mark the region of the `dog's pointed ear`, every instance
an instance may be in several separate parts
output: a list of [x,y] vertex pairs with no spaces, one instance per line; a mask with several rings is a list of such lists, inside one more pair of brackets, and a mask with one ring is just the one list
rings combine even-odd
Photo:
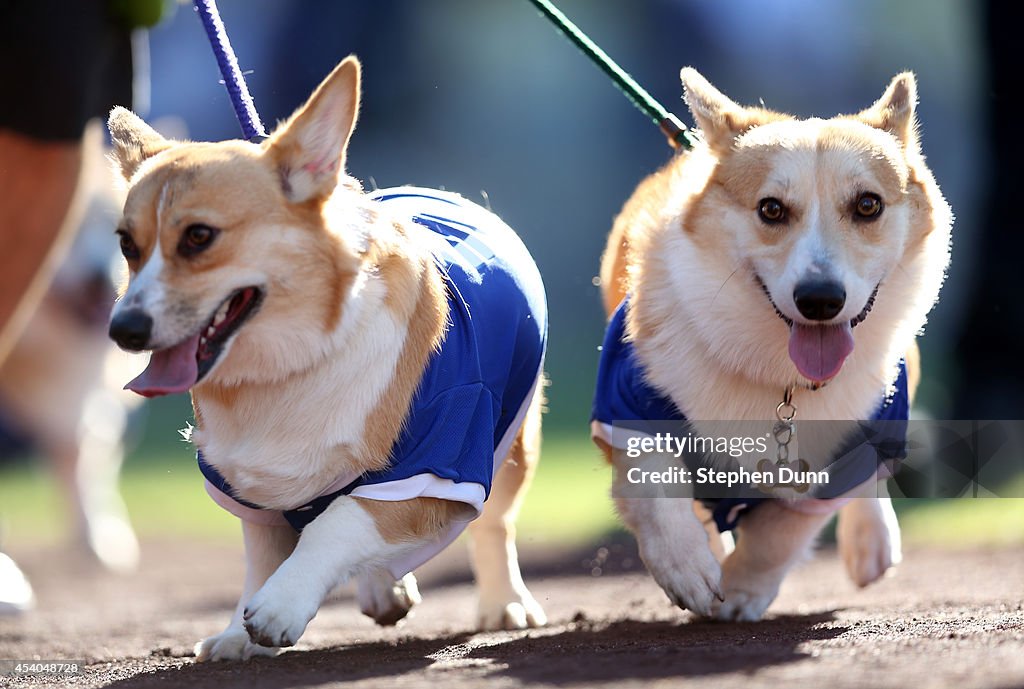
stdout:
[[357,118],[360,95],[360,64],[354,56],[349,56],[338,65],[319,86],[306,103],[275,131],[267,142],[267,150],[277,167],[285,195],[292,201],[298,203],[328,197],[336,186],[344,166],[346,149]]
[[760,123],[758,119],[752,116],[752,112],[731,100],[717,89],[693,67],[684,67],[681,71],[680,76],[684,90],[684,99],[705,140],[714,151],[726,151],[730,149],[736,137]]
[[886,131],[893,135],[905,149],[915,149],[918,143],[916,113],[917,95],[916,79],[912,72],[904,72],[894,77],[880,99],[867,109],[859,113],[858,117],[869,125]]
[[125,179],[130,180],[142,162],[148,158],[170,147],[173,143],[162,136],[132,112],[122,107],[114,107],[108,117],[108,128],[113,144],[113,157]]

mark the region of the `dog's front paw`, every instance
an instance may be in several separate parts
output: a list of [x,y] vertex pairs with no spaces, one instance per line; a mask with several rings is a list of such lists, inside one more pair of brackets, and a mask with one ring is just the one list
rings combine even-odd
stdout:
[[239,627],[232,627],[217,635],[207,638],[196,644],[195,653],[198,662],[217,661],[247,660],[257,656],[274,656],[280,651],[277,647],[267,647],[253,644],[246,630]]
[[777,592],[756,592],[740,590],[727,590],[724,595],[725,600],[716,604],[714,614],[715,618],[724,621],[757,621],[761,619],[769,606],[776,596]]
[[397,582],[387,570],[374,570],[359,577],[357,596],[361,612],[375,620],[377,624],[384,626],[394,625],[406,616],[413,607],[422,601],[414,574],[410,573]]
[[514,630],[539,627],[547,623],[546,615],[540,605],[524,587],[521,591],[514,591],[504,595],[482,595],[478,606],[477,628],[482,631],[505,630]]
[[890,568],[901,560],[901,548],[899,527],[890,504],[881,502],[876,499],[858,498],[842,509],[837,530],[838,547],[847,572],[853,582],[859,587],[864,587],[880,579]]
[[721,599],[721,567],[706,542],[689,549],[680,547],[666,547],[657,552],[642,552],[644,561],[653,577],[673,603],[679,607],[703,616],[710,616],[715,598]]
[[243,625],[253,643],[266,647],[286,647],[294,645],[300,638],[309,622],[317,612],[318,604],[311,605],[304,601],[300,589],[279,590],[273,585],[273,578],[251,598],[243,613]]
[[725,621],[759,621],[777,595],[785,570],[759,571],[746,566],[733,555],[726,559],[723,565],[722,584],[723,600],[714,602],[713,617]]

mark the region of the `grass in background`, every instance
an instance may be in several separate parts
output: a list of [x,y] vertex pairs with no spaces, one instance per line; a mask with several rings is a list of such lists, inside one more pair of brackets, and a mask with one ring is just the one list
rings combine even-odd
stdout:
[[[1024,544],[1024,498],[979,498],[975,499],[935,499],[931,500],[911,499],[895,499],[894,505],[899,515],[904,537],[907,542],[940,546],[948,544],[977,543],[996,545]],[[1024,476],[1020,476],[1003,488],[1002,493],[1007,495],[1024,496]]]
[[940,546],[973,544],[996,545],[1024,545],[1024,498],[979,498],[975,499],[921,500],[897,500],[896,504],[905,543]]
[[[611,470],[585,436],[552,433],[545,440],[543,458],[519,519],[519,533],[523,542],[577,544],[589,542],[619,525],[609,497]],[[203,480],[186,445],[180,444],[157,455],[129,461],[122,476],[122,491],[135,527],[143,538],[170,537],[211,540],[237,539],[238,521],[215,505],[204,492]],[[906,543],[960,547],[979,544],[1024,544],[1024,499],[1003,498],[967,500],[898,500],[897,505]],[[32,466],[0,473],[0,521],[4,526],[4,541],[13,545],[54,544],[65,536],[64,508],[46,474]],[[1020,479],[1009,494],[1024,495],[1024,478]]]
[[[616,522],[608,492],[612,473],[595,448],[584,438],[555,436],[545,441],[543,458],[521,513],[518,530],[522,538],[533,542],[586,542],[613,528]],[[203,489],[203,479],[187,446],[180,444],[175,448],[144,459],[130,458],[122,474],[121,489],[133,523],[141,537],[176,537],[213,540],[236,539],[239,531],[238,520],[214,504]],[[38,464],[0,472],[0,522],[3,526],[3,542],[18,545],[59,543],[65,532],[65,509],[54,484]]]

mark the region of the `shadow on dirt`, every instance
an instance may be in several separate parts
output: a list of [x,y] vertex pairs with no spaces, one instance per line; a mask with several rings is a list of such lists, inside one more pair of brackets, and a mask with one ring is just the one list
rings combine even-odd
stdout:
[[731,624],[696,621],[671,622],[626,620],[594,624],[581,619],[550,635],[542,632],[481,635],[459,634],[438,638],[355,644],[331,649],[286,653],[274,659],[258,659],[245,663],[190,664],[150,672],[107,685],[117,689],[145,689],[170,686],[209,687],[244,686],[254,689],[280,689],[386,677],[394,679],[429,668],[470,670],[481,679],[509,677],[523,681],[555,684],[713,675],[748,671],[795,662],[810,656],[799,647],[805,642],[835,638],[848,630],[844,627],[827,625],[835,619],[832,611],[804,616],[781,616],[750,624]]
[[436,662],[436,657],[452,647],[465,642],[472,635],[461,634],[448,637],[431,639],[406,639],[395,642],[381,642],[359,643],[341,647],[318,650],[288,652],[273,658],[257,658],[244,662],[216,662],[200,664],[192,663],[178,667],[161,669],[110,683],[107,687],[113,689],[148,689],[156,687],[245,687],[253,689],[288,689],[322,685],[328,682],[354,681],[382,677],[396,677],[421,670]]
[[525,637],[500,645],[477,648],[467,657],[490,660],[505,666],[492,672],[535,682],[558,684],[564,682],[601,683],[629,680],[708,676],[724,673],[751,672],[766,667],[792,663],[810,656],[799,647],[805,642],[832,639],[847,631],[846,627],[825,625],[835,619],[833,611],[803,616],[794,615],[769,618],[757,623],[723,623],[691,620],[678,622],[626,620],[590,627],[585,622],[553,636]]

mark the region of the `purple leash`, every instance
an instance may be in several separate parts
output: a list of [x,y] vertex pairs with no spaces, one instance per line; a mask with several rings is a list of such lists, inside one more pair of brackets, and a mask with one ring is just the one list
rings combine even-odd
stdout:
[[226,88],[245,138],[257,144],[267,138],[266,132],[257,112],[234,53],[218,11],[215,0],[194,0],[194,7],[206,31]]

